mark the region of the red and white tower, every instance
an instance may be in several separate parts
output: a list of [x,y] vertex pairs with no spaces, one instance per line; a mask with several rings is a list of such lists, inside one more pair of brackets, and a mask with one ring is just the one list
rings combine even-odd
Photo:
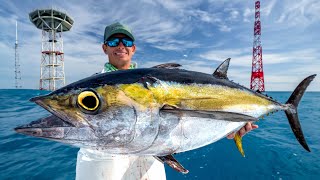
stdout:
[[260,37],[261,35],[261,31],[260,12],[260,1],[256,1],[255,4],[255,13],[254,32],[253,52],[252,64],[252,68],[251,79],[250,88],[253,90],[260,90],[258,91],[263,92],[265,91],[264,80],[264,76],[262,58],[262,49]]

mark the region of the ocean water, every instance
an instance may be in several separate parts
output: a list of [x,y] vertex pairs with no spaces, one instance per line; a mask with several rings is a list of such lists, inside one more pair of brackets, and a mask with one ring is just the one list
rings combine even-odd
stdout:
[[[307,92],[302,99],[298,109],[300,120],[304,133],[306,139],[311,149],[311,153],[307,152],[299,145],[290,129],[287,119],[284,112],[279,112],[267,117],[263,120],[258,121],[259,128],[246,135],[243,139],[243,144],[246,157],[242,157],[234,144],[233,140],[224,139],[202,148],[175,155],[176,159],[190,172],[185,175],[177,172],[169,167],[166,167],[167,179],[262,179],[320,179],[320,92]],[[31,97],[48,93],[48,92],[36,90],[0,90],[0,179],[75,179],[76,157],[78,149],[64,144],[37,138],[29,137],[15,133],[14,128],[19,125],[25,124],[50,114],[40,107],[33,103],[28,101]],[[290,95],[290,92],[269,92],[267,94],[280,102],[285,102]]]

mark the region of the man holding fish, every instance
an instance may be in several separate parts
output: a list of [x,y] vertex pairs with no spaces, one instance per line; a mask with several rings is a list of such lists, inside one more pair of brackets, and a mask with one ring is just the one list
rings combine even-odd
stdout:
[[293,133],[300,144],[307,151],[311,151],[304,137],[298,115],[298,106],[303,95],[316,74],[311,75],[302,80],[292,93],[286,103],[281,103],[265,95],[230,81],[227,76],[230,58],[221,63],[213,74],[191,71],[177,68],[180,64],[170,63],[158,65],[151,68],[138,68],[130,61],[136,50],[133,36],[130,29],[120,23],[116,23],[106,27],[105,31],[103,49],[109,59],[102,72],[107,72],[91,76],[68,85],[46,95],[31,98],[30,101],[34,102],[49,111],[52,115],[15,128],[16,132],[32,136],[70,144],[81,148],[78,153],[76,175],[76,179],[166,179],[163,163],[184,174],[189,172],[172,155],[192,150],[211,144],[225,137],[233,138],[240,152],[244,157],[244,152],[242,148],[241,136],[258,126],[251,124],[267,114],[284,110]]
[[[157,159],[153,156],[140,156],[118,155],[111,155],[82,148],[78,151],[76,179],[154,179],[166,179],[165,171],[163,163],[161,160]],[[134,37],[131,30],[125,25],[117,22],[110,25],[105,28],[104,39],[104,43],[102,46],[104,53],[108,56],[109,62],[106,63],[102,71],[102,73],[120,70],[134,69],[137,68],[137,64],[132,62],[132,58],[136,50],[136,46],[134,43],[135,38]],[[258,126],[250,122],[249,122],[237,132],[230,133],[227,137],[229,139],[233,139],[236,133],[238,133],[241,137],[253,129],[259,128]]]

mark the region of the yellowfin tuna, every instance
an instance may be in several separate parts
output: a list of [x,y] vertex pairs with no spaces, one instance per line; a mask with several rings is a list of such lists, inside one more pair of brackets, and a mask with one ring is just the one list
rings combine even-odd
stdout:
[[[172,154],[192,150],[215,142],[244,126],[248,122],[255,121],[264,115],[279,110],[285,111],[292,129],[299,143],[308,151],[310,150],[304,138],[297,115],[297,106],[307,87],[316,75],[312,75],[303,80],[294,91],[286,103],[282,104],[264,95],[232,82],[227,79],[227,72],[230,59],[226,59],[212,75],[175,68],[178,64],[165,64],[151,68],[120,71],[95,75],[71,84],[46,95],[30,99],[50,112],[51,116],[32,122],[26,125],[15,128],[18,133],[44,138],[77,146],[100,150],[112,154],[122,154],[151,155],[164,162],[182,173],[188,172],[173,158]],[[240,151],[244,154],[241,143],[241,138],[236,136],[235,140]]]

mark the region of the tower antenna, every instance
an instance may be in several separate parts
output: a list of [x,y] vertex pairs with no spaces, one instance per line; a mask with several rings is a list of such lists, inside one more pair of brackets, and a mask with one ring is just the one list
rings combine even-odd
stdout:
[[260,1],[256,1],[255,4],[255,13],[254,32],[253,50],[252,67],[251,79],[250,88],[253,90],[263,92],[265,91],[264,78],[263,66],[262,59],[262,47],[260,38],[261,34],[261,30],[260,13]]
[[21,83],[21,74],[19,60],[18,42],[18,35],[17,24],[17,20],[16,23],[16,33],[15,48],[15,88],[17,89],[22,88]]

